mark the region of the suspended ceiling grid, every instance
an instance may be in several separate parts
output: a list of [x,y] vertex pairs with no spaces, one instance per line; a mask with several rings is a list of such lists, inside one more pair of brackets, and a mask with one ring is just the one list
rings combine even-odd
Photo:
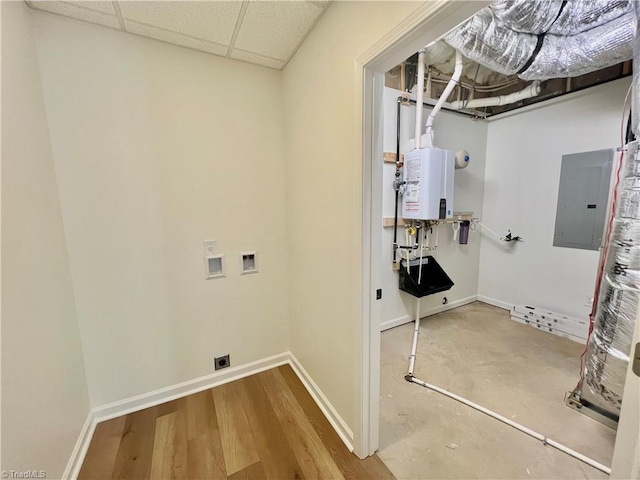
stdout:
[[32,8],[46,11],[176,45],[280,70],[284,68],[331,2],[306,0],[290,1],[201,1],[32,1],[25,1]]

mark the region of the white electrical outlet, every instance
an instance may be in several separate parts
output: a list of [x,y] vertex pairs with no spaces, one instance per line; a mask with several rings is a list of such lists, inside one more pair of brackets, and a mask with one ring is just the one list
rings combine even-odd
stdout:
[[216,240],[208,240],[210,241],[205,241],[203,242],[204,252],[204,256],[211,256],[216,254],[217,248],[217,244]]

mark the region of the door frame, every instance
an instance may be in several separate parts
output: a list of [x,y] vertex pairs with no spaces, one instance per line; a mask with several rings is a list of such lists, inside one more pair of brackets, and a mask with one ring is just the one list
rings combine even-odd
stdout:
[[380,288],[382,267],[381,258],[382,247],[381,243],[380,220],[382,216],[382,113],[381,109],[384,80],[384,73],[429,43],[434,41],[490,3],[486,0],[459,1],[436,0],[422,3],[415,11],[355,61],[355,131],[356,135],[355,158],[361,159],[360,195],[361,199],[360,223],[361,227],[361,314],[356,335],[358,356],[358,391],[356,397],[356,423],[354,431],[354,452],[361,458],[374,454],[379,444],[380,315],[380,302],[376,300],[376,290]]

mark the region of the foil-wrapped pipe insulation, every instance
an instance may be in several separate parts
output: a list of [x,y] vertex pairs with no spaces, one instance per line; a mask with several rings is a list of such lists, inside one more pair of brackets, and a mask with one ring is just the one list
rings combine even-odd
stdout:
[[485,8],[445,36],[444,41],[472,60],[505,75],[518,74],[523,80],[540,80],[576,76],[614,65],[632,58],[636,21],[635,2],[607,0],[583,2],[577,0],[565,2],[553,0],[534,2],[527,0],[504,0]]
[[606,254],[604,272],[598,297],[598,302],[594,317],[594,326],[588,344],[584,366],[584,382],[580,385],[579,396],[616,418],[619,414],[638,308],[640,304],[640,158],[637,141],[629,145],[626,164],[620,184],[620,194],[612,228],[610,244]]

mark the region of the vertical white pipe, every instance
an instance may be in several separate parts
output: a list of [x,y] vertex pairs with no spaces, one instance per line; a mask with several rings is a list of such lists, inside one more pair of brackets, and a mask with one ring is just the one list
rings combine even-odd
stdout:
[[[407,247],[406,252],[406,255],[407,273],[410,274],[410,250]],[[405,229],[405,243],[406,247],[410,246],[410,239],[409,230],[406,226]]]
[[421,148],[422,128],[423,99],[424,97],[424,86],[425,66],[424,62],[425,50],[423,49],[419,51],[418,60],[417,87],[416,106],[415,142],[415,148],[417,149]]
[[429,115],[426,123],[427,147],[433,147],[433,123],[436,116],[457,84],[458,84],[462,74],[462,70],[463,66],[462,61],[462,54],[456,49],[455,66],[453,74],[443,93]]
[[413,378],[413,372],[414,368],[417,349],[419,332],[420,322],[420,298],[416,298],[416,307],[415,316],[414,331],[412,345],[411,353],[409,357],[409,361],[408,376]]
[[421,228],[420,238],[419,243],[420,256],[419,257],[419,269],[418,280],[418,284],[419,286],[421,282],[422,272],[423,248],[423,240],[426,230],[426,224],[425,226],[423,222],[421,222],[425,228]]

